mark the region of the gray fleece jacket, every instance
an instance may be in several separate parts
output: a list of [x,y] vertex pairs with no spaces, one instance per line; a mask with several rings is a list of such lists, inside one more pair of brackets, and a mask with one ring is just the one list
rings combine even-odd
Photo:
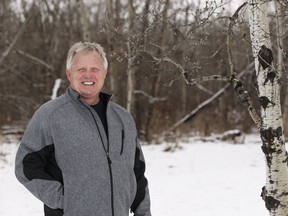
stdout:
[[137,139],[135,124],[130,114],[122,108],[109,100],[109,96],[103,93],[99,95],[107,104],[108,138],[101,121],[95,110],[81,100],[78,94],[69,87],[65,94],[43,105],[37,110],[29,123],[22,139],[16,156],[15,173],[18,180],[33,194],[45,204],[45,215],[84,216],[128,216],[130,210],[137,216],[150,216],[150,200],[147,180],[144,175],[145,169],[145,164],[142,151]]

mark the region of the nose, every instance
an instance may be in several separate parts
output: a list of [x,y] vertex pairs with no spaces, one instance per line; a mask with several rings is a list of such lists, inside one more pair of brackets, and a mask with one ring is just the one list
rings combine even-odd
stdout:
[[84,73],[84,77],[86,78],[90,78],[92,73],[90,72],[92,71],[88,70]]

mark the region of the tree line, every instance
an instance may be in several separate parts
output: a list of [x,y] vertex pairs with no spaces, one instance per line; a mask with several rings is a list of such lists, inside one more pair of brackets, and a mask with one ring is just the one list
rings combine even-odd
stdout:
[[[241,104],[231,86],[224,80],[210,82],[204,78],[216,75],[228,76],[232,71],[241,76],[241,81],[249,91],[252,102],[260,106],[258,99],[253,95],[257,90],[248,20],[245,5],[241,9],[232,7],[234,1],[190,1],[154,0],[136,1],[107,0],[97,1],[74,0],[62,1],[55,0],[31,1],[2,0],[0,8],[0,117],[0,125],[20,124],[25,126],[37,108],[43,103],[51,99],[53,89],[56,80],[61,80],[57,95],[64,93],[68,85],[65,76],[65,62],[68,49],[74,42],[87,40],[100,43],[105,49],[109,62],[107,82],[104,91],[113,94],[113,100],[129,110],[135,118],[141,140],[150,141],[171,128],[179,133],[197,133],[206,135],[236,128],[249,133],[256,128],[247,111]],[[283,74],[281,88],[282,105],[285,123],[286,107],[287,75],[286,71],[287,63],[287,3],[283,1],[275,1],[269,15],[271,38],[277,70]],[[193,113],[174,128],[173,125],[189,113]]]

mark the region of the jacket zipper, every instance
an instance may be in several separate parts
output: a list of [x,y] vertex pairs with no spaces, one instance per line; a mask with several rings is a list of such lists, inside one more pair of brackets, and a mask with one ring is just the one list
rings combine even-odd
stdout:
[[109,155],[109,139],[107,136],[107,151],[104,144],[103,139],[101,135],[99,127],[95,118],[91,110],[81,101],[80,101],[89,111],[92,116],[98,132],[100,137],[103,149],[106,155],[107,160],[109,169],[110,180],[111,194],[111,206],[112,216],[116,215],[115,214],[114,207],[114,190],[113,183],[112,166],[112,161]]
[[116,215],[115,214],[114,209],[114,194],[113,181],[112,168],[111,163],[112,165],[112,162],[108,154],[107,157],[109,168],[110,178],[111,194],[111,202],[112,212],[112,216]]

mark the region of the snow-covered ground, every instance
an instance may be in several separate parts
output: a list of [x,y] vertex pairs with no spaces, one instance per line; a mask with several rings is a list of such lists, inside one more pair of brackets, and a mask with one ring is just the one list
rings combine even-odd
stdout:
[[[245,144],[231,144],[224,142],[200,141],[192,138],[187,142],[180,143],[181,148],[172,153],[163,151],[167,144],[143,146],[143,150],[146,158],[147,168],[147,176],[149,180],[153,216],[241,216],[245,215],[264,216],[269,215],[260,196],[262,186],[265,184],[265,162],[261,147],[260,138],[256,135],[250,135],[245,137]],[[15,179],[13,170],[14,160],[17,144],[0,144],[0,216],[38,216],[43,215],[42,204],[32,195]],[[5,157],[1,154],[9,153]]]

